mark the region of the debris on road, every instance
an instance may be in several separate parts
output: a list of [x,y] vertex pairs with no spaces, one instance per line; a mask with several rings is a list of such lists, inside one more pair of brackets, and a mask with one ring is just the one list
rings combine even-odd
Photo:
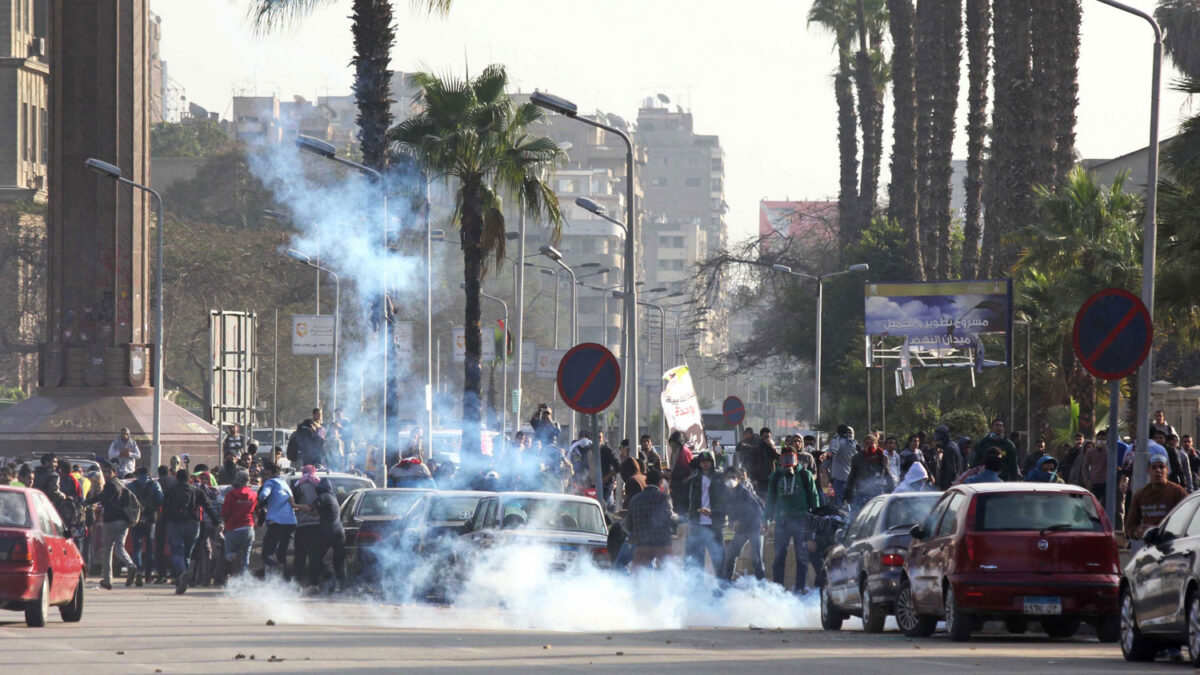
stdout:
[[276,624],[272,619],[268,619],[266,622],[267,627],[268,626],[275,626]]

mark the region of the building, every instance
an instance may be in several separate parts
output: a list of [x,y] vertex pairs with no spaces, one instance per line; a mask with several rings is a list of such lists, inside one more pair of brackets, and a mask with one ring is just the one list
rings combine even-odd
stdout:
[[835,242],[837,235],[837,201],[779,201],[761,200],[759,230],[761,251],[776,250],[797,245],[808,246]]
[[45,201],[47,195],[49,71],[48,42],[48,0],[0,0],[0,201]]

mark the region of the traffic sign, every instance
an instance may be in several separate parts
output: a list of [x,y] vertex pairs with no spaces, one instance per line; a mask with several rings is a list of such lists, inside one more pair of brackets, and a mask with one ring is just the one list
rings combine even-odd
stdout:
[[1121,379],[1135,372],[1146,358],[1152,345],[1153,327],[1149,312],[1143,302],[1135,295],[1123,289],[1109,288],[1093,294],[1082,306],[1076,316],[1073,332],[1073,342],[1076,355],[1080,362],[1092,375],[1105,380]]
[[735,396],[729,396],[724,401],[722,405],[722,413],[725,421],[729,424],[735,426],[739,424],[744,420],[746,411],[745,406],[741,399]]
[[557,379],[558,393],[566,404],[575,411],[586,414],[599,413],[608,407],[616,397],[621,385],[621,370],[616,358],[605,346],[594,343],[582,343],[568,350],[559,363]]

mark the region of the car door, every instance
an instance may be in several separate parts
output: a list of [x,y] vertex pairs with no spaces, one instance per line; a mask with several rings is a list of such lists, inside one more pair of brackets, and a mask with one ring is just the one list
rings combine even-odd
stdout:
[[48,569],[51,573],[50,603],[55,603],[65,599],[74,588],[75,581],[79,573],[79,567],[73,545],[68,545],[65,526],[56,510],[45,495],[41,491],[33,493],[37,515],[37,521],[48,556]]
[[931,591],[931,579],[934,572],[932,567],[930,558],[933,547],[933,536],[936,531],[941,518],[947,509],[952,494],[947,494],[939,501],[920,525],[926,535],[919,539],[914,537],[910,543],[907,570],[914,604],[919,609],[926,609]]
[[826,583],[830,599],[836,604],[841,604],[844,598],[847,572],[846,566],[848,549],[854,539],[855,533],[868,514],[864,507],[842,532],[840,539],[828,553],[824,562],[825,567]]
[[928,574],[924,577],[923,595],[919,604],[935,613],[940,612],[943,606],[942,582],[955,547],[957,519],[960,511],[969,498],[965,494],[957,492],[951,494],[935,530],[931,535],[926,554],[925,564]]
[[1191,550],[1183,545],[1187,539],[1187,532],[1200,501],[1200,497],[1192,497],[1178,504],[1158,526],[1159,544],[1145,546],[1152,551],[1142,570],[1144,586],[1140,604],[1137,608],[1139,624],[1153,631],[1173,631],[1180,627],[1172,625],[1181,601],[1176,596],[1181,594],[1180,585],[1186,583],[1189,573]]
[[875,531],[884,500],[875,498],[864,510],[864,517],[855,534],[854,540],[848,547],[845,567],[846,573],[844,597],[844,604],[856,607],[861,604],[859,582],[865,563],[865,557],[869,553],[872,537]]
[[1173,542],[1172,552],[1165,554],[1161,564],[1163,569],[1162,580],[1164,610],[1166,614],[1163,623],[1164,630],[1179,632],[1186,630],[1186,591],[1190,583],[1200,578],[1200,564],[1197,553],[1200,548],[1200,495],[1195,495],[1189,500],[1197,503],[1197,508],[1193,511],[1183,536]]

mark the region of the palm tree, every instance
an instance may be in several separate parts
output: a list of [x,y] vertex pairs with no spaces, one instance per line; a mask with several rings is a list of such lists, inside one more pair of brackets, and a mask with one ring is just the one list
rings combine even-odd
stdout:
[[1049,405],[1065,404],[1068,396],[1079,402],[1081,424],[1090,428],[1095,418],[1095,381],[1076,359],[1071,338],[1074,315],[1088,295],[1107,287],[1134,288],[1141,278],[1141,247],[1138,220],[1142,200],[1136,195],[1123,190],[1125,175],[1119,176],[1111,186],[1101,186],[1094,175],[1077,166],[1071,170],[1064,183],[1055,189],[1040,185],[1035,188],[1035,202],[1040,218],[1012,235],[1012,242],[1022,248],[1014,269],[1019,274],[1022,297],[1019,302],[1033,319],[1037,332],[1044,340],[1044,360],[1056,364],[1056,384],[1049,389],[1059,400],[1044,402]]
[[875,208],[882,153],[882,122],[883,102],[882,93],[886,87],[887,69],[882,53],[882,28],[886,23],[887,17],[882,0],[854,0],[854,27],[858,40],[858,49],[854,55],[854,77],[858,96],[859,124],[861,131],[863,149],[857,213],[857,221],[853,225],[852,234],[856,242],[867,226]]
[[834,76],[835,101],[838,110],[839,182],[838,209],[840,250],[844,250],[856,241],[854,229],[858,219],[859,194],[858,183],[858,146],[851,60],[850,56],[855,28],[855,18],[853,8],[847,0],[815,0],[808,14],[807,20],[810,25],[817,24],[834,35],[835,46],[838,56],[838,66]]
[[893,95],[893,140],[891,162],[891,179],[888,198],[888,217],[897,223],[907,235],[907,256],[912,279],[925,280],[922,245],[922,233],[917,215],[917,189],[916,96],[914,78],[914,9],[912,0],[888,0],[889,30],[893,45],[892,65]]
[[505,256],[505,224],[502,197],[517,198],[531,217],[548,219],[557,233],[562,221],[557,198],[545,174],[566,155],[552,139],[526,133],[528,128],[543,116],[540,109],[529,103],[515,105],[506,92],[508,81],[504,67],[494,64],[470,81],[424,73],[414,75],[422,111],[391,129],[387,137],[397,150],[411,156],[433,177],[455,180],[457,187],[453,219],[459,226],[464,265],[465,311],[465,361],[463,401],[463,456],[481,456],[480,429],[481,407],[481,285],[489,255],[499,264]]
[[979,243],[982,224],[982,200],[984,151],[987,129],[986,117],[988,98],[987,92],[989,71],[989,42],[991,27],[991,0],[966,0],[966,48],[968,59],[967,163],[964,181],[965,201],[963,233],[964,238],[961,277],[966,278],[978,278]]
[[923,223],[923,230],[933,232],[935,245],[932,261],[939,277],[944,280],[951,276],[951,257],[950,253],[952,153],[959,85],[959,77],[962,46],[962,11],[961,0],[939,2],[934,6],[936,31],[931,37],[930,51],[936,54],[935,61],[936,67],[928,72],[932,80],[932,104],[928,112],[930,119],[930,132],[927,170],[928,192],[921,196],[921,205],[927,205],[928,221]]
[[[390,110],[390,52],[395,40],[395,30],[393,24],[392,0],[353,0],[351,17],[355,54],[352,60],[355,71],[353,89],[358,109],[359,140],[364,164],[378,170],[384,170],[388,164],[386,135],[392,121]],[[249,0],[249,13],[257,29],[266,31],[301,20],[318,7],[329,4],[335,0]],[[413,5],[431,12],[446,13],[454,0],[413,0]]]
[[1200,33],[1200,4],[1193,0],[1159,0],[1154,16],[1161,25],[1164,35],[1164,48],[1167,54],[1182,72],[1193,77],[1200,76],[1200,41],[1196,38]]

